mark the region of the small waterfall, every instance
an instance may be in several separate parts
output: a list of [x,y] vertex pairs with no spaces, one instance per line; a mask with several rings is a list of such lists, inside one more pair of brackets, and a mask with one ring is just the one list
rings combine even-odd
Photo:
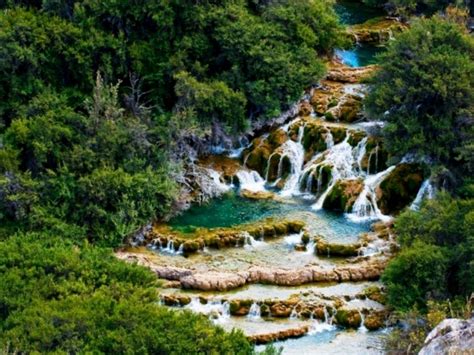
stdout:
[[329,129],[327,135],[326,133],[325,141],[327,148],[327,149],[331,149],[334,145],[334,139],[332,134],[330,130]]
[[[299,185],[298,183],[303,169],[304,159],[304,149],[302,143],[303,136],[304,132],[304,124],[299,127],[297,143],[292,141],[293,140],[289,140],[282,145],[283,153],[279,164],[282,164],[283,159],[284,155],[288,157],[291,163],[291,173],[286,182],[281,192],[281,196],[291,196],[299,193]],[[281,177],[280,165],[279,167],[279,177]]]
[[248,314],[247,317],[248,318],[252,320],[261,320],[261,311],[260,306],[256,303],[254,302],[251,306]]
[[357,198],[352,208],[352,212],[347,215],[351,220],[356,222],[376,219],[389,220],[391,217],[383,215],[377,205],[375,191],[378,186],[395,167],[394,165],[385,170],[375,175],[369,175],[364,182],[364,188],[360,195]]
[[297,311],[296,312],[296,308],[293,308],[293,309],[290,315],[290,320],[297,320],[299,317],[299,315]]
[[218,323],[222,324],[230,318],[230,304],[227,302],[222,302],[222,300],[216,299],[210,300],[206,303],[201,303],[201,300],[197,297],[193,297],[190,303],[183,308],[188,309],[194,312],[203,314],[208,316],[214,323]]
[[310,255],[315,255],[316,253],[316,246],[314,241],[312,239],[311,241],[307,243],[306,248],[306,253]]
[[358,144],[355,149],[354,155],[357,162],[358,168],[360,173],[363,173],[362,164],[363,159],[366,153],[366,147],[368,138],[366,137],[364,137]]
[[244,237],[244,248],[251,249],[257,248],[263,246],[267,244],[263,240],[257,240],[251,235],[247,232],[243,232],[242,234]]
[[361,310],[359,310],[359,314],[361,319],[361,321],[360,325],[358,329],[358,332],[363,333],[367,333],[368,331],[368,330],[365,326],[365,317]]
[[348,179],[357,177],[353,167],[355,162],[351,145],[348,143],[349,135],[347,134],[343,142],[335,145],[330,149],[327,152],[324,162],[328,165],[332,166],[332,177],[328,187],[318,199],[316,203],[312,208],[316,210],[322,209],[324,201],[326,197],[339,179]]
[[265,180],[255,171],[251,170],[253,171],[239,170],[236,175],[240,182],[240,190],[247,190],[253,192],[258,192],[265,191]]
[[419,210],[424,199],[426,198],[430,199],[434,198],[435,194],[435,190],[429,179],[428,179],[423,182],[423,183],[420,188],[415,199],[411,205],[410,204],[410,209],[413,210]]
[[323,307],[325,319],[324,322],[317,320],[313,321],[310,330],[308,334],[312,335],[324,332],[333,331],[337,329],[337,327],[331,323],[333,323],[333,317],[329,315],[329,313],[326,308],[327,307]]
[[291,234],[287,236],[284,237],[284,240],[287,245],[288,245],[292,250],[294,246],[301,243],[302,241],[302,236],[304,232],[302,230],[302,232],[295,234]]

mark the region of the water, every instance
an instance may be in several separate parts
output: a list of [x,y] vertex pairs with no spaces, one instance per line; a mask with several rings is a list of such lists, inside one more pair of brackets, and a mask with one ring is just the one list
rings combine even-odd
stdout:
[[334,8],[342,24],[349,25],[361,24],[373,18],[385,15],[382,9],[370,7],[358,1],[348,0],[340,0],[335,3]]
[[[344,331],[336,328],[323,329],[328,326],[322,323],[322,331],[316,332],[311,332],[307,335],[300,338],[274,342],[276,348],[282,348],[282,354],[287,355],[315,354],[334,355],[348,354],[355,355],[375,355],[384,354],[382,347],[382,331],[362,333],[361,332],[348,330]],[[265,346],[257,346],[255,350],[260,351],[264,350]]]
[[378,63],[377,59],[377,55],[381,53],[385,50],[385,47],[365,44],[356,44],[353,48],[349,49],[337,49],[335,52],[336,57],[340,59],[342,63],[350,67],[361,67]]
[[342,215],[323,210],[315,211],[311,208],[312,201],[296,198],[284,201],[266,200],[252,200],[243,198],[234,193],[229,193],[222,197],[214,199],[204,205],[199,206],[195,205],[185,212],[169,221],[169,226],[174,230],[186,233],[195,232],[197,228],[213,228],[232,227],[246,223],[255,222],[269,217],[301,220],[307,223],[309,230],[324,236],[329,240],[351,243],[357,240],[360,233],[369,231],[369,223],[355,223],[350,221]]

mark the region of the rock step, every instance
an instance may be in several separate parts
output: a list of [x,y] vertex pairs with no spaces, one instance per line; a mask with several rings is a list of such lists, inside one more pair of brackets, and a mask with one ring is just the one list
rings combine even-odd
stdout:
[[287,340],[285,339],[296,338],[301,337],[307,334],[310,330],[310,325],[305,325],[299,327],[290,329],[286,329],[274,332],[262,334],[258,334],[247,336],[247,339],[257,345],[266,344],[276,341]]
[[315,319],[327,322],[330,317],[332,323],[345,328],[358,328],[363,325],[370,330],[376,330],[383,327],[389,313],[384,309],[382,305],[374,301],[355,308],[353,303],[347,303],[343,298],[333,297],[306,300],[296,298],[285,300],[267,300],[263,301],[241,300],[235,299],[231,300],[211,298],[207,299],[203,297],[192,299],[185,295],[162,295],[161,300],[166,306],[181,307],[186,307],[199,312],[207,306],[213,307],[226,305],[229,315],[237,317],[244,317],[256,312],[263,317],[299,319]]

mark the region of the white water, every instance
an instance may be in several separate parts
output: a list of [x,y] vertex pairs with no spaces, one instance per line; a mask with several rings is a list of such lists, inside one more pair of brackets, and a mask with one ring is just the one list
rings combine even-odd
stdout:
[[282,146],[283,153],[280,162],[281,165],[284,156],[288,157],[291,163],[291,174],[288,178],[280,194],[283,196],[291,196],[295,194],[299,193],[299,184],[298,184],[301,174],[303,166],[304,160],[304,149],[302,144],[302,140],[304,132],[304,127],[303,125],[299,127],[297,142],[292,141],[291,139],[285,142]]
[[266,181],[255,171],[241,170],[236,173],[237,178],[238,177],[240,184],[240,190],[247,190],[253,192],[260,192],[265,191],[265,185]]
[[208,316],[213,322],[218,324],[223,323],[230,318],[230,306],[228,302],[223,302],[220,300],[210,300],[205,304],[201,303],[200,299],[197,297],[193,297],[190,303],[183,308],[185,308],[197,313],[200,313]]
[[412,204],[411,203],[410,209],[414,210],[418,210],[421,206],[422,203],[425,198],[430,199],[434,198],[435,194],[435,190],[429,179],[428,179],[423,182],[423,183],[419,190],[415,199]]
[[256,303],[254,302],[251,306],[249,312],[247,316],[248,319],[255,320],[261,320],[261,311],[260,306]]
[[368,330],[365,326],[365,317],[363,313],[359,309],[359,313],[361,320],[361,321],[360,325],[357,332],[364,333],[368,332]]
[[357,222],[379,219],[387,222],[391,217],[384,215],[380,210],[377,204],[376,197],[376,189],[379,185],[390,173],[396,166],[392,166],[387,169],[379,173],[367,176],[367,177],[364,181],[364,188],[356,200],[352,208],[352,212],[346,216],[351,220]]
[[247,232],[242,232],[242,236],[243,235],[245,239],[244,242],[244,248],[249,249],[253,249],[265,246],[268,244],[263,241],[264,240],[257,240],[251,235]]

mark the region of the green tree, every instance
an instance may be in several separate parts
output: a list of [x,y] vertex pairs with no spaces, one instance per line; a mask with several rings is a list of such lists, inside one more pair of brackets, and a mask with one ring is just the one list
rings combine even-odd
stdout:
[[385,131],[387,150],[400,157],[409,153],[453,167],[461,165],[467,168],[472,165],[474,157],[472,146],[474,135],[473,127],[474,77],[474,40],[455,23],[435,17],[415,21],[409,30],[403,33],[390,43],[387,50],[381,57],[381,69],[376,75],[373,81],[373,86],[365,103],[370,117],[387,121]]

